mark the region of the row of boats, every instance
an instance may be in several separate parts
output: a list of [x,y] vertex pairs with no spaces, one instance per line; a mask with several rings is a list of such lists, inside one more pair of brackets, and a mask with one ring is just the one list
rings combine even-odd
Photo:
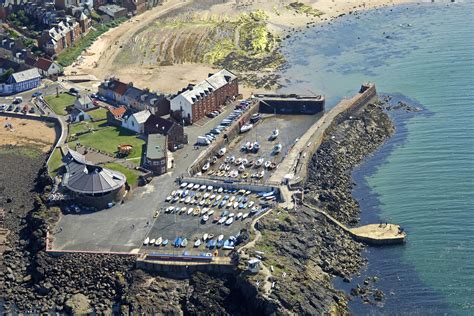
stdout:
[[[234,221],[241,220],[243,221],[248,218],[254,215],[263,209],[254,205],[249,212],[243,212],[234,213],[228,210],[221,212],[219,216],[214,210],[207,208],[196,208],[178,207],[170,206],[165,209],[165,213],[173,213],[181,215],[187,214],[188,215],[201,216],[201,223],[204,224],[210,220],[212,215],[212,222],[219,224],[231,225]],[[241,203],[239,207],[244,207]]]
[[[224,235],[222,234],[218,236],[214,240],[214,234],[203,233],[202,238],[197,238],[194,242],[194,247],[197,248],[204,244],[207,246],[205,247],[210,249],[215,248],[222,248],[228,250],[234,249],[237,239],[235,236],[231,236],[227,239],[224,239]],[[143,242],[143,246],[149,246],[164,247],[168,245],[169,241],[168,239],[164,239],[164,241],[162,237],[157,238],[153,238],[147,237]],[[181,236],[177,236],[172,243],[173,247],[179,248],[179,247],[183,248],[187,247],[189,243],[187,238]]]

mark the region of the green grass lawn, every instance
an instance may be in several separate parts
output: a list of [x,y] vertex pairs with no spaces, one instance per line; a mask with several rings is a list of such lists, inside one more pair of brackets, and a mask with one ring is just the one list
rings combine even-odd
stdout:
[[67,115],[66,108],[69,106],[73,104],[76,99],[76,97],[66,93],[60,93],[59,96],[53,95],[49,95],[44,97],[45,102],[46,101],[56,114],[61,115]]
[[127,168],[120,164],[116,163],[108,163],[103,165],[103,167],[120,172],[124,174],[125,175],[130,186],[133,186],[137,184],[138,178],[138,173],[135,171]]
[[141,157],[142,155],[144,140],[139,139],[136,134],[125,129],[113,126],[107,126],[97,131],[78,136],[80,137],[76,140],[83,145],[94,148],[112,154],[116,155],[118,145],[123,145],[125,144],[133,146],[133,149],[127,158],[132,158]]
[[56,176],[59,170],[63,164],[62,161],[62,156],[60,150],[57,148],[56,147],[53,151],[51,159],[49,160],[48,167],[48,171],[51,177],[52,177]]
[[71,124],[69,126],[69,136],[71,136],[75,134],[88,131],[92,129],[100,129],[108,126],[106,122],[102,121],[93,121],[95,122],[88,121],[84,121],[82,122]]
[[101,107],[87,112],[87,114],[88,114],[92,117],[94,121],[106,120],[107,118],[107,114],[106,116],[107,110],[104,108]]

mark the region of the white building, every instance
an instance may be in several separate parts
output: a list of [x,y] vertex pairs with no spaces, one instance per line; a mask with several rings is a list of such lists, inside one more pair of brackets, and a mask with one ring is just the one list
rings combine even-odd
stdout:
[[144,132],[144,125],[148,118],[151,114],[149,110],[145,110],[143,111],[137,112],[128,116],[129,117],[124,117],[123,121],[122,122],[122,127],[140,134]]
[[78,95],[74,103],[74,108],[84,111],[87,111],[95,108],[95,107],[92,100],[91,99],[87,94],[81,94],[83,95]]

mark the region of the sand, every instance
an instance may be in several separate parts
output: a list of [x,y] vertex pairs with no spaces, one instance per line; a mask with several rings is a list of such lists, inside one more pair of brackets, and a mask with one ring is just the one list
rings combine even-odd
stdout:
[[[75,64],[65,69],[65,75],[73,73],[93,75],[98,80],[82,86],[94,89],[102,79],[114,76],[125,82],[132,82],[138,87],[161,91],[165,93],[174,93],[183,88],[189,83],[196,83],[206,78],[209,73],[217,70],[213,65],[205,64],[175,64],[170,66],[150,65],[143,67],[113,63],[124,43],[131,41],[138,32],[161,16],[193,2],[193,0],[168,0],[165,4],[148,11],[103,34],[78,60]],[[349,12],[369,9],[410,2],[410,0],[306,0],[299,1],[324,13],[319,17],[297,13],[292,10],[287,9],[287,4],[295,0],[232,0],[209,8],[195,9],[203,14],[212,15],[234,17],[246,11],[263,10],[269,15],[268,26],[271,31],[282,36],[289,34],[309,24],[314,24],[326,22]],[[242,86],[242,92],[246,98],[251,92],[267,92],[262,89],[258,90]]]
[[[0,117],[0,146],[8,145],[23,146],[33,145],[34,146],[45,152],[49,151],[54,143],[56,135],[54,127],[49,127],[45,122],[23,119],[4,117]],[[12,125],[12,128],[6,128],[5,125],[9,123]]]

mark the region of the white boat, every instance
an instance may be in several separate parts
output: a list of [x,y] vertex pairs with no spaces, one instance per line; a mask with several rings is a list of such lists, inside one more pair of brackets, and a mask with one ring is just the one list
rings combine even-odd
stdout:
[[217,156],[213,156],[211,159],[211,164],[214,165],[217,161],[218,157]]
[[242,163],[238,168],[238,171],[241,172],[245,171],[245,167]]
[[255,166],[258,167],[262,166],[262,165],[264,162],[264,158],[260,158],[256,161]]
[[240,165],[242,162],[242,157],[241,159],[240,157],[236,159],[235,162],[236,165]]
[[194,209],[195,208],[189,208],[187,212],[188,215],[191,215],[193,213]]
[[216,197],[215,193],[214,195],[213,193],[209,198],[210,200],[214,200]]
[[200,215],[203,215],[207,213],[209,209],[209,208],[206,207],[202,209],[200,213]]
[[227,225],[231,225],[233,222],[233,218],[231,217],[232,218],[228,218],[225,223]]
[[226,206],[228,208],[232,207],[233,203],[234,202],[228,202]]
[[241,164],[245,166],[248,164],[248,159],[244,158],[243,157]]
[[207,188],[207,191],[212,192],[213,190],[213,186],[207,186],[206,190]]
[[243,133],[244,133],[252,129],[253,128],[253,124],[245,124],[241,127],[240,132]]
[[217,241],[219,241],[223,240],[224,236],[224,234],[223,236],[222,234],[218,236]]
[[245,220],[249,215],[249,213],[244,213],[242,216],[242,220]]
[[221,200],[222,196],[220,194],[215,198],[216,200],[217,201]]
[[191,197],[189,196],[187,197],[186,198],[184,202],[186,204],[190,203],[191,199]]
[[214,210],[209,210],[211,211],[208,211],[207,215],[210,216],[213,214],[214,214]]
[[184,188],[189,184],[185,182],[180,185],[181,188]]
[[199,191],[205,191],[207,187],[206,185],[202,185],[199,187]]
[[210,166],[210,163],[208,162],[202,167],[202,171],[204,172],[208,170]]
[[264,170],[261,171],[257,173],[257,178],[261,179],[262,178],[263,178],[265,172],[264,171]]
[[231,202],[232,202],[237,198],[235,196],[231,196],[229,200]]
[[271,164],[271,161],[265,161],[264,166],[265,168],[269,168]]
[[247,142],[246,146],[246,150],[250,152],[251,150],[252,152],[253,148],[254,144],[250,142]]
[[181,243],[180,246],[182,247],[186,247],[188,244],[188,242],[186,238],[184,238]]
[[221,186],[220,188],[219,186],[218,193],[222,193],[223,192],[223,188]]
[[208,239],[208,233],[204,233],[202,237],[202,240],[205,241]]
[[220,157],[224,156],[226,152],[226,148],[224,147],[222,147],[218,152],[218,156]]
[[210,240],[214,238],[214,234],[209,234],[208,237],[209,241]]
[[192,189],[194,185],[193,183],[189,183],[186,187],[186,189]]
[[150,238],[148,237],[143,241],[143,245],[145,245],[145,246],[149,244]]
[[206,199],[210,196],[210,193],[206,192],[205,194],[204,192],[203,198]]
[[173,198],[170,194],[168,197],[167,195],[166,202],[170,202]]
[[270,136],[270,140],[274,140],[278,137],[279,133],[279,131],[280,130],[277,129],[273,130],[271,135]]
[[195,246],[196,248],[200,246],[201,244],[201,240],[199,239],[197,239],[194,244],[194,248]]
[[238,171],[236,170],[232,170],[229,175],[231,178],[236,178],[238,175]]
[[219,219],[218,224],[224,224],[226,222],[227,218],[228,217],[221,217],[223,218]]
[[256,203],[254,201],[250,201],[248,205],[249,209],[250,208]]
[[153,246],[156,241],[156,238],[155,240],[154,238],[150,240],[149,243],[150,247],[152,244]]
[[162,242],[162,237],[158,237],[160,238],[157,238],[154,244],[156,246],[160,246]]
[[282,149],[282,145],[279,143],[274,147],[273,152],[275,154],[276,154],[280,153]]
[[235,209],[237,209],[239,205],[239,202],[234,202],[233,207]]
[[195,184],[193,187],[193,190],[197,190],[201,187],[200,186],[199,184]]
[[209,216],[207,215],[203,215],[202,217],[202,221],[205,222],[207,222],[209,218]]
[[244,215],[242,214],[244,213],[240,212],[236,215],[236,219],[238,219],[242,217]]

